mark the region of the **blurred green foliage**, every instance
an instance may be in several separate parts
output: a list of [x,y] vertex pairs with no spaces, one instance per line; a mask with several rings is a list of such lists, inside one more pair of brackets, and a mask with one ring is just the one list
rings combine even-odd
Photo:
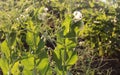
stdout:
[[[106,3],[100,1],[94,0],[75,0],[77,1],[71,0],[19,0],[1,0],[0,3],[0,67],[5,75],[12,75],[10,74],[17,75],[50,75],[55,74],[64,75],[71,74],[70,69],[76,62],[78,59],[78,57],[76,49],[78,45],[78,38],[84,38],[85,42],[84,47],[87,47],[88,50],[93,51],[95,55],[103,57],[106,56],[118,56],[120,52],[120,24],[120,2],[117,0],[112,2],[112,0]],[[80,10],[83,16],[82,20],[76,23],[74,23],[72,13],[76,10]],[[53,51],[52,49],[46,46],[46,41],[48,41],[56,47]],[[94,75],[94,71],[92,71],[91,75]],[[57,46],[54,45],[53,41],[54,42],[55,42]]]

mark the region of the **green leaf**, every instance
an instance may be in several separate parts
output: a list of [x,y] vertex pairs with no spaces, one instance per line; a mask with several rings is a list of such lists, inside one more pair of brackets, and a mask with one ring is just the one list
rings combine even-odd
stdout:
[[39,34],[38,36],[36,33],[35,41],[36,45],[38,45],[40,40]]
[[67,38],[65,40],[65,44],[68,49],[72,49],[76,47],[76,43],[75,39],[77,38],[73,37],[72,39],[70,38],[71,39]]
[[62,59],[61,55],[62,57],[62,52],[60,52],[64,50],[62,50],[57,48],[53,51],[52,55],[53,53],[53,59],[56,63],[57,66],[59,70],[62,70],[62,65],[61,67],[62,63]]
[[9,68],[9,66],[7,60],[3,58],[4,59],[0,58],[0,67],[2,70],[4,75],[7,75]]
[[26,41],[29,46],[33,46],[34,44],[34,36],[32,32],[27,31],[26,36]]
[[1,50],[4,54],[5,52],[5,56],[7,57],[8,60],[10,56],[10,51],[6,40],[2,42],[1,46]]
[[31,20],[26,23],[28,24],[27,29],[28,29],[33,32],[35,31],[35,26],[33,22],[31,21],[33,20]]
[[19,75],[19,71],[18,68],[19,62],[15,62],[15,63],[12,68],[11,71],[13,75]]
[[94,3],[90,1],[89,2],[90,7],[94,7]]
[[9,45],[11,46],[15,45],[16,41],[15,42],[16,38],[16,32],[11,32],[9,39]]
[[23,75],[34,75],[31,73],[33,72],[27,69],[25,70],[23,70]]
[[63,49],[64,48],[63,44],[62,44],[58,42],[57,45],[58,50],[59,49]]
[[40,61],[38,66],[37,67],[38,72],[39,70],[40,75],[46,75],[47,72],[49,67],[49,62],[48,58],[45,58]]
[[36,53],[40,53],[41,49],[45,47],[45,44],[44,39],[40,39],[39,44],[38,42],[38,47]]
[[66,62],[67,65],[74,65],[78,59],[77,52],[72,50],[68,51],[69,58],[68,59]]
[[36,63],[37,69],[40,75],[46,75],[47,71],[48,73],[49,65],[49,61],[47,53],[47,51],[43,50],[42,49],[39,53],[38,58],[36,61]]
[[35,26],[31,20],[29,21],[25,24],[29,24],[27,26],[27,30],[28,30],[26,34],[26,41],[28,45],[32,47],[33,45],[34,47],[36,43],[37,45],[37,35],[38,37],[36,30],[35,31]]
[[24,67],[23,72],[24,75],[32,75],[32,71],[34,67],[34,58],[32,57],[28,57],[30,58],[23,59],[21,62],[21,63]]
[[65,19],[62,24],[62,25],[64,28],[63,36],[64,35],[66,35],[70,30],[71,18],[69,15],[66,15]]
[[107,17],[105,13],[99,13],[99,14],[96,19],[96,20],[101,21],[106,21],[107,19]]

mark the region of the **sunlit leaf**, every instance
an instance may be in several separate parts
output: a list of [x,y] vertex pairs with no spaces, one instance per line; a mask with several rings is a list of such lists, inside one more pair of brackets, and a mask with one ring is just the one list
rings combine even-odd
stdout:
[[11,70],[12,74],[15,75],[17,74],[18,75],[19,73],[18,67],[19,63],[20,62],[16,62],[13,66]]
[[2,41],[1,48],[1,50],[4,54],[5,52],[5,55],[8,59],[10,56],[10,52],[6,39],[3,43]]
[[66,63],[68,65],[74,65],[78,59],[77,52],[75,51],[71,51],[73,50],[69,51],[68,52],[69,57]]
[[70,49],[75,48],[76,44],[76,40],[75,42],[76,37],[73,37],[72,40],[68,38],[65,39],[65,44],[69,50]]
[[94,3],[90,1],[89,2],[90,7],[94,7]]
[[40,39],[39,44],[38,42],[38,47],[36,52],[39,53],[41,49],[45,47],[45,44],[44,39]]
[[66,35],[70,30],[71,18],[69,15],[66,15],[65,19],[62,25],[65,29],[64,28],[64,33],[62,34]]
[[62,63],[62,56],[63,58],[62,54],[61,49],[56,48],[53,53],[53,59],[56,63],[57,66],[59,70],[62,70],[62,65],[61,67]]
[[26,34],[26,41],[28,45],[33,46],[34,44],[34,37],[33,33],[28,31]]
[[0,58],[0,66],[2,70],[4,75],[7,75],[9,68],[8,61],[5,59]]
[[44,60],[43,58],[37,67],[38,70],[41,75],[46,75],[47,72],[49,67],[49,62],[48,58],[44,58]]
[[34,58],[32,57],[28,57],[30,58],[23,59],[21,62],[21,63],[24,67],[23,72],[23,74],[28,75],[32,75],[32,71],[34,67]]

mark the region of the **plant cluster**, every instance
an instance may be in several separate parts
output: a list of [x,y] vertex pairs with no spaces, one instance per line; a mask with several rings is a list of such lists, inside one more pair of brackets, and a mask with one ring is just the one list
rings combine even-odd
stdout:
[[[2,73],[5,75],[75,75],[73,74],[78,75],[82,74],[85,75],[89,75],[104,74],[100,67],[101,67],[101,63],[98,63],[98,66],[94,65],[96,58],[105,57],[110,57],[117,56],[118,58],[120,46],[120,25],[119,27],[120,21],[120,2],[116,0],[116,3],[114,0],[111,7],[110,3],[106,3],[106,4],[100,1],[90,0],[75,0],[77,1],[71,0],[17,0],[1,0],[0,3],[0,69],[1,69],[0,73],[4,72]],[[111,73],[111,68],[104,72],[108,75],[112,74]],[[99,61],[102,62],[102,60]],[[84,39],[83,41],[81,40]]]

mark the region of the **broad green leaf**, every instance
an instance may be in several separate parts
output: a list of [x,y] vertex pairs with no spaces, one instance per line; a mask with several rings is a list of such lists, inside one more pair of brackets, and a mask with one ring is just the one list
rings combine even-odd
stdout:
[[36,35],[35,40],[36,45],[38,45],[40,40],[40,39],[39,35]]
[[34,36],[32,32],[27,31],[26,36],[26,41],[28,45],[33,46],[34,44]]
[[21,62],[21,63],[24,67],[23,72],[24,75],[32,75],[32,71],[34,67],[34,58],[32,57],[28,57],[30,58],[23,59]]
[[36,53],[38,55],[38,59],[40,59],[39,62],[37,62],[37,66],[39,63],[40,62],[41,62],[42,59],[47,58],[48,58],[47,51],[45,50],[41,50],[40,52]]
[[10,56],[10,51],[6,40],[2,42],[1,46],[1,50],[4,54],[5,52],[5,56],[7,57],[8,60]]
[[64,42],[64,38],[65,38],[63,34],[63,31],[60,31],[57,35],[57,48],[59,44],[59,47],[60,45],[59,49],[62,48]]
[[59,49],[63,49],[64,47],[64,45],[59,43],[57,43],[57,48]]
[[0,58],[0,67],[2,70],[4,75],[7,75],[9,68],[9,66],[7,60],[5,59]]
[[53,70],[51,69],[49,69],[46,74],[47,75],[52,75],[53,74]]
[[55,70],[57,74],[58,75],[63,75],[63,71],[56,67]]
[[42,75],[46,75],[47,71],[48,73],[49,65],[49,61],[47,53],[47,51],[43,50],[42,49],[39,53],[38,58],[36,61],[36,64],[38,72],[39,73]]
[[27,22],[28,26],[27,27],[30,31],[34,32],[35,30],[35,26],[31,20]]
[[35,29],[36,28],[32,21],[31,20],[26,23],[27,25],[28,23],[27,27],[27,31],[28,30],[26,34],[26,41],[28,45],[32,46],[36,44],[37,44],[38,37],[37,33]]
[[62,65],[61,67],[62,63],[62,52],[60,51],[64,51],[58,48],[56,48],[53,52],[53,59],[56,63],[57,66],[59,70],[62,70]]
[[46,75],[47,72],[49,67],[49,62],[48,58],[44,58],[44,60],[43,58],[37,67],[38,72],[39,70],[40,75]]
[[[74,65],[78,59],[77,53],[78,52],[74,51],[70,50],[72,51],[68,51],[69,58],[68,59],[66,62],[67,66],[68,65]],[[68,66],[68,67],[69,67],[70,66]]]
[[90,7],[94,7],[94,3],[90,1],[89,2]]
[[45,44],[44,39],[40,39],[39,44],[38,42],[38,47],[36,53],[40,53],[41,49],[45,47]]
[[62,25],[64,28],[64,33],[62,34],[66,35],[70,30],[71,18],[69,15],[66,15],[65,20],[64,20]]
[[12,74],[14,75],[18,75],[19,74],[18,65],[19,67],[19,62],[16,62],[13,66],[11,70]]
[[9,37],[9,44],[10,46],[14,46],[16,43],[16,32],[11,32],[10,36]]
[[74,37],[77,36],[78,36],[78,35],[82,29],[84,24],[82,21],[78,21],[78,22],[72,24],[71,29],[71,33],[73,33],[74,31],[75,35]]
[[65,44],[68,49],[72,49],[76,47],[76,43],[75,39],[77,38],[73,37],[72,39],[66,38],[65,40]]
[[31,69],[31,71],[27,69],[24,69],[23,71],[23,75],[34,75],[31,73],[33,73]]

